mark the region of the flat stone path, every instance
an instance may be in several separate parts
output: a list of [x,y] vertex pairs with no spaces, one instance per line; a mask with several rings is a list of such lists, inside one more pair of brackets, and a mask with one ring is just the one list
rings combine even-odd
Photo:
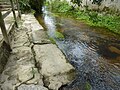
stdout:
[[74,78],[75,74],[75,70],[72,65],[69,64],[65,58],[65,57],[62,52],[58,49],[56,45],[51,43],[47,35],[46,31],[44,31],[43,27],[39,25],[39,24],[35,18],[34,15],[30,14],[26,14],[28,15],[22,15],[22,19],[19,23],[19,28],[15,29],[14,32],[11,44],[12,50],[12,51],[4,70],[1,75],[0,80],[0,90],[57,90],[63,85],[65,85],[71,82]]

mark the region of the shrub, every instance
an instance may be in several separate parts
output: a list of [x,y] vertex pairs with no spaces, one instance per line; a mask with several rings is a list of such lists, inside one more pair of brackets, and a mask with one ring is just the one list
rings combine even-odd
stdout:
[[67,1],[63,0],[65,1],[54,0],[56,1],[52,1],[51,5],[50,3],[51,7],[48,7],[54,11],[52,12],[64,13],[69,11],[73,8],[72,7],[68,5]]
[[32,11],[31,10],[31,6],[29,4],[29,0],[19,0],[21,12],[23,13]]
[[[71,6],[65,1],[61,2],[63,1],[56,0],[51,3],[52,9],[52,11],[58,14],[59,16],[59,14],[62,15],[69,17],[72,17],[76,19],[82,20],[88,24],[94,26],[104,27],[109,29],[111,31],[115,33],[116,33],[120,34],[120,21],[119,23],[120,19],[120,16],[115,15],[114,13],[114,15],[110,14],[112,15],[108,14],[102,14],[96,11],[90,11],[88,10],[82,11],[77,8],[74,8],[73,10],[72,6]],[[101,2],[97,2],[100,3],[102,2],[102,0],[99,1]]]

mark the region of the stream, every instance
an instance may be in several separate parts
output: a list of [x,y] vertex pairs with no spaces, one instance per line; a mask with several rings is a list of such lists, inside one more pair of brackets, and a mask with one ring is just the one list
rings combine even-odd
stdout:
[[[56,31],[61,33],[63,34],[65,38],[63,39],[55,39],[58,46],[64,54],[65,55],[67,60],[75,67],[76,71],[76,76],[74,80],[70,83],[67,85],[61,87],[60,90],[120,90],[120,36],[113,33],[106,29],[98,27],[94,27],[87,25],[81,21],[76,20],[72,18],[61,17],[53,14],[52,13],[48,11],[44,11],[43,17],[43,21],[40,21],[40,22],[44,23],[48,33],[49,37],[55,38],[54,37]],[[40,20],[41,20],[41,17],[37,17],[39,21]]]

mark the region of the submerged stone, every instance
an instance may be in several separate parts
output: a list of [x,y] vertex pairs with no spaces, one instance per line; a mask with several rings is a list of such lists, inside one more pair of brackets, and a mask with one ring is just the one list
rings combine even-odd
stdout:
[[110,51],[115,53],[120,54],[120,49],[116,48],[118,47],[111,46],[109,47],[108,47]]

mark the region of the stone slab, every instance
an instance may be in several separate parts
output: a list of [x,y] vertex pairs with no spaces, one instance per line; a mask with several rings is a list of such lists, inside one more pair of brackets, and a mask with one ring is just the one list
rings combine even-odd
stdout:
[[46,32],[42,30],[36,30],[32,31],[32,40],[34,44],[44,44],[51,43],[51,41],[49,40]]
[[20,86],[19,85],[18,90],[48,90],[48,89],[42,86],[38,85],[30,84],[32,85],[24,85],[26,84]]
[[[48,44],[44,45],[36,45],[35,44],[34,49],[36,56],[36,60],[40,68],[40,70],[41,74],[45,77],[46,83],[49,88],[53,90],[58,90],[61,86],[70,82],[73,78],[75,74],[75,72],[73,66],[68,62],[67,61],[65,58],[65,57],[62,53],[57,47],[56,45],[51,44]],[[69,78],[70,77],[72,78]],[[48,83],[50,84],[47,84]]]
[[35,67],[35,64],[32,52],[30,47],[23,47],[25,46],[13,49],[12,53],[9,58],[6,66],[2,74],[1,73],[0,83],[0,87],[4,90],[15,90],[15,86],[16,87],[23,83],[30,84],[36,84],[40,83],[38,84],[43,85],[42,78],[43,78],[42,76]]
[[30,45],[29,38],[27,34],[27,28],[22,27],[24,28],[20,28],[16,30],[15,30],[13,38],[12,37],[11,47],[14,48],[25,46],[29,46]]
[[34,16],[35,15],[27,14],[28,15],[23,14],[22,17],[23,22],[24,20],[23,25],[23,26],[28,27],[26,28],[33,30],[31,31],[38,30],[45,30],[43,28],[39,23]]

